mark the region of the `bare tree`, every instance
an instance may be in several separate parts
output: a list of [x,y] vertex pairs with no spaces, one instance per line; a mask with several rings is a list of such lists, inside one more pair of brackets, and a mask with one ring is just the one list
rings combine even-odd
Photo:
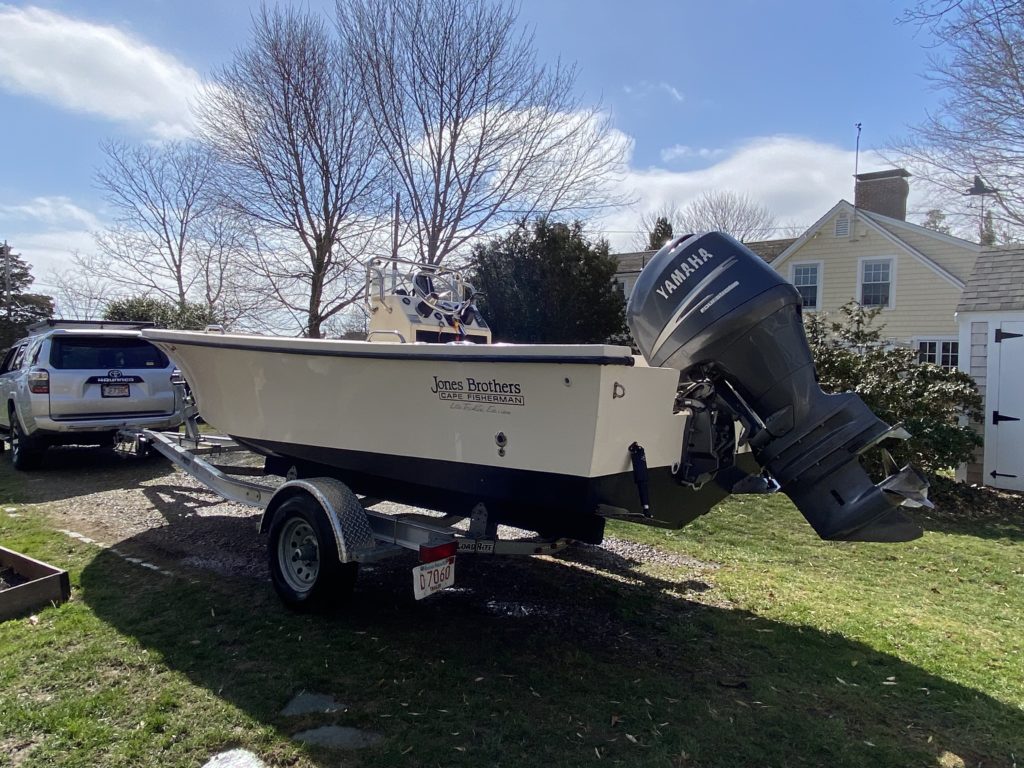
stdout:
[[681,211],[677,220],[676,232],[696,232],[712,230],[726,232],[742,242],[768,239],[774,235],[776,221],[774,215],[764,206],[756,202],[747,195],[726,191],[706,191],[686,205]]
[[725,190],[705,191],[684,206],[671,202],[641,216],[641,233],[635,239],[635,246],[646,250],[649,246],[649,233],[653,232],[662,218],[667,221],[675,235],[709,231],[723,231],[743,242],[763,240],[773,237],[778,229],[775,218],[768,208],[758,203],[745,194],[740,194]]
[[320,337],[323,323],[359,299],[362,286],[362,249],[375,225],[375,140],[348,63],[332,30],[319,18],[308,12],[263,6],[253,19],[252,39],[230,64],[217,73],[201,98],[197,109],[203,135],[222,162],[221,190],[224,204],[257,232],[261,242],[250,263],[264,283],[256,288],[271,305],[267,312],[290,319],[307,336]]
[[77,254],[73,259],[77,271],[105,281],[122,292],[158,296],[181,307],[190,301],[201,301],[214,308],[218,295],[211,294],[211,285],[223,281],[211,259],[225,245],[212,238],[226,233],[209,229],[209,220],[216,212],[212,188],[215,161],[205,148],[193,142],[132,145],[121,142],[109,142],[103,146],[107,164],[97,172],[97,182],[114,213],[114,221],[111,227],[95,234],[98,252],[86,258]]
[[403,217],[422,261],[436,265],[471,242],[521,219],[555,215],[576,216],[613,202],[606,180],[619,168],[626,146],[613,131],[607,117],[599,108],[583,106],[572,93],[576,75],[574,67],[538,65],[531,35],[518,29],[516,9],[505,0],[337,0],[339,23],[346,47],[356,63],[369,114],[390,161],[392,184],[401,195]]
[[[996,223],[1005,228],[1024,228],[1024,4],[1002,0],[923,0],[905,15],[905,19],[926,26],[941,45],[930,59],[929,79],[945,95],[937,109],[913,130],[911,137],[891,144],[900,161],[917,176],[931,182],[945,192],[946,210],[961,208],[964,200],[973,200],[980,194],[987,198]],[[972,217],[982,230],[985,217],[975,212]],[[973,197],[964,197],[971,189]]]
[[72,258],[77,267],[51,272],[47,277],[47,285],[52,286],[55,303],[55,315],[62,318],[92,320],[101,318],[105,307],[108,302],[120,296],[121,292],[119,288],[97,274],[97,270],[80,266],[97,259],[74,252]]

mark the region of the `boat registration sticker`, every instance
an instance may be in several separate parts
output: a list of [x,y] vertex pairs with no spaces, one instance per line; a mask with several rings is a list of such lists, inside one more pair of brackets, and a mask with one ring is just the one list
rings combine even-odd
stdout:
[[412,569],[415,600],[419,600],[429,596],[440,590],[454,585],[455,567],[455,556],[418,566]]
[[130,397],[130,388],[129,384],[101,384],[101,397]]

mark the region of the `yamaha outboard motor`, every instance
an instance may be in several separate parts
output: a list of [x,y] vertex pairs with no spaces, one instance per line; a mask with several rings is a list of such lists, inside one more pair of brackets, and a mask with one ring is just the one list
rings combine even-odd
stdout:
[[[733,492],[773,480],[790,497],[822,539],[895,542],[917,538],[922,532],[898,507],[927,504],[925,477],[909,466],[875,486],[859,461],[859,455],[885,438],[907,435],[879,420],[854,393],[825,394],[817,384],[813,361],[801,319],[801,299],[797,290],[750,250],[726,234],[712,233],[679,237],[660,250],[640,274],[627,306],[627,321],[640,351],[651,365],[677,368],[681,373],[680,404],[691,411],[691,426],[676,481],[697,486],[713,477]],[[720,455],[733,449],[733,422],[741,423],[755,460],[771,477],[739,478],[730,457]]]

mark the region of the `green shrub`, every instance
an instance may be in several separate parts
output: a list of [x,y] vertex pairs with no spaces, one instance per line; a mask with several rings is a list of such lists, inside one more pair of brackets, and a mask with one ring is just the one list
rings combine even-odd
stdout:
[[[891,424],[902,423],[912,437],[906,441],[888,441],[885,446],[900,465],[909,462],[932,473],[970,460],[975,448],[981,444],[981,436],[970,426],[970,421],[981,418],[982,402],[973,378],[962,372],[945,370],[938,365],[918,363],[916,350],[888,345],[882,335],[883,325],[874,325],[879,309],[866,309],[852,301],[840,308],[841,317],[837,320],[820,313],[806,313],[804,317],[806,331],[815,360],[820,386],[827,392],[853,391],[881,418]],[[878,466],[879,456],[867,456],[867,464]]]
[[219,323],[213,309],[203,304],[187,303],[179,305],[172,302],[144,296],[114,299],[107,305],[104,315],[104,320],[119,321],[144,321],[153,322],[158,327],[186,330],[203,330],[207,325]]

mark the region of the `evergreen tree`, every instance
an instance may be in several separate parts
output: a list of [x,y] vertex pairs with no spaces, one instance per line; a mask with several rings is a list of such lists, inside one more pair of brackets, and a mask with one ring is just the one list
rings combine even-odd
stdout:
[[943,234],[951,234],[951,230],[949,226],[946,222],[946,216],[940,209],[929,209],[926,213],[922,226],[933,230]]
[[[969,460],[982,440],[969,421],[981,418],[981,401],[975,382],[968,374],[957,370],[945,370],[936,364],[919,364],[916,350],[888,345],[883,332],[884,325],[874,323],[882,310],[863,307],[851,301],[841,307],[835,318],[816,312],[804,313],[804,322],[820,386],[827,393],[854,391],[880,419],[891,424],[902,423],[912,436],[908,441],[889,441],[883,445],[901,466],[908,461],[929,472],[937,472]],[[870,470],[883,474],[883,461],[875,448],[862,458]]]
[[104,313],[104,319],[114,321],[139,321],[152,322],[160,327],[188,330],[203,330],[207,325],[219,323],[212,309],[204,305],[186,302],[182,307],[172,302],[149,297],[141,296],[114,300],[108,304]]
[[577,343],[603,342],[625,334],[624,301],[613,283],[618,263],[610,256],[607,241],[588,242],[580,222],[569,224],[551,222],[542,218],[533,223],[521,221],[511,233],[474,248],[472,262],[474,286],[485,294],[479,305],[491,327],[495,340],[512,342]]
[[649,237],[648,245],[650,250],[658,250],[673,238],[673,228],[668,218],[660,215],[656,220]]
[[[27,292],[35,279],[31,274],[31,265],[26,264],[19,255],[12,252],[11,247],[4,243],[0,247],[0,299],[3,303],[0,307],[0,347],[6,348],[25,335],[29,325],[52,316],[54,308],[53,297]],[[11,281],[8,286],[8,273]]]
[[980,229],[980,244],[984,246],[993,246],[996,242],[996,235],[992,213],[991,211],[986,211]]

